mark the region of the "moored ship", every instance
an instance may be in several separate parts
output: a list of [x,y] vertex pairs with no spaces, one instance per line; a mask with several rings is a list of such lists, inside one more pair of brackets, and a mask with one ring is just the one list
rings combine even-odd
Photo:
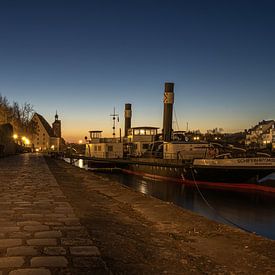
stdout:
[[238,190],[257,190],[275,193],[275,159],[266,154],[256,155],[248,157],[245,149],[231,146],[223,146],[219,144],[215,144],[202,141],[198,137],[191,140],[187,137],[183,131],[172,131],[172,125],[174,94],[174,83],[165,83],[164,102],[163,128],[162,133],[158,134],[158,128],[146,126],[142,127],[131,127],[131,117],[132,115],[131,104],[127,103],[125,106],[125,133],[124,137],[107,139],[101,138],[101,131],[90,131],[91,138],[87,144],[86,149],[86,156],[91,157],[90,162],[90,166],[95,167],[101,163],[104,167],[118,167],[124,172],[153,178],[163,180],[174,181],[185,184],[210,188]]

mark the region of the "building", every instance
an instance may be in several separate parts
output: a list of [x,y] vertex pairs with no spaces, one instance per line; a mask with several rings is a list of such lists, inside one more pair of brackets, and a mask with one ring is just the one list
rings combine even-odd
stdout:
[[46,151],[50,150],[55,151],[59,151],[61,148],[62,139],[61,136],[61,122],[62,121],[58,120],[58,116],[56,113],[55,117],[55,120],[52,125],[54,126],[52,128],[48,122],[47,122],[43,116],[37,113],[35,113],[32,119],[35,123],[36,125],[36,129],[35,134],[33,134],[31,141],[32,147],[37,151]]
[[254,147],[263,148],[271,147],[274,151],[275,149],[275,121],[273,120],[264,120],[260,122],[255,126],[248,130],[246,135],[245,144],[250,147]]

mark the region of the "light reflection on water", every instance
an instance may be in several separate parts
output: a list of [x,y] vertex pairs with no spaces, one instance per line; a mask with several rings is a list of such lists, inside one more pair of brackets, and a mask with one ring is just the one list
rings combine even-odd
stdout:
[[[115,180],[140,192],[160,199],[164,201],[171,202],[179,206],[200,214],[210,219],[229,224],[221,217],[224,217],[243,228],[269,238],[275,239],[275,197],[273,197],[263,193],[243,193],[210,189],[200,189],[203,195],[212,208],[208,207],[196,188],[177,183],[154,180],[147,178],[129,175],[115,174],[100,174],[111,180]],[[74,165],[87,169],[86,163],[77,161]]]

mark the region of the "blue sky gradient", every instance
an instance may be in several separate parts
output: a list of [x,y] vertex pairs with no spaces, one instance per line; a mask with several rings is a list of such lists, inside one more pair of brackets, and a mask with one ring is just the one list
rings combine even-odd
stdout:
[[51,123],[57,109],[63,124],[63,133],[66,140],[70,141],[82,138],[91,130],[103,129],[106,135],[110,135],[112,130],[112,121],[109,115],[115,105],[120,115],[119,127],[123,128],[123,104],[128,102],[133,104],[133,126],[147,125],[162,127],[162,102],[164,81],[175,81],[175,109],[180,129],[185,130],[188,121],[190,129],[200,129],[204,131],[220,126],[229,132],[243,130],[263,119],[275,119],[275,2],[270,0],[258,1],[201,1],[121,0],[75,1],[66,0],[51,1],[6,0],[0,2],[0,93],[7,96],[10,101],[31,102],[36,110]]

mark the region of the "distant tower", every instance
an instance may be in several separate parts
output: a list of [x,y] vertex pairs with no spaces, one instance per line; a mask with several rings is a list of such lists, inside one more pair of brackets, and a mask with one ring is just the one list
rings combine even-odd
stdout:
[[53,131],[56,137],[62,138],[61,137],[61,120],[58,119],[58,115],[56,110],[55,120],[52,124]]

